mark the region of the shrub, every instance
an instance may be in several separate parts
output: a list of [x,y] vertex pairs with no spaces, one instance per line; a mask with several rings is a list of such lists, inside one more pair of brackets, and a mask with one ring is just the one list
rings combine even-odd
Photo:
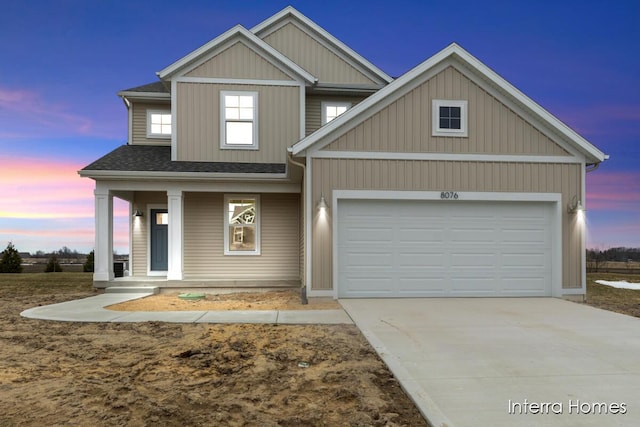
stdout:
[[61,272],[63,271],[57,257],[54,253],[49,259],[47,264],[45,268],[45,272],[47,273],[52,272]]
[[94,272],[94,250],[92,250],[88,255],[86,261],[83,265],[83,271],[86,272]]
[[7,248],[1,253],[0,262],[0,273],[21,273],[23,270],[22,265],[22,260],[18,252],[13,245],[12,242],[9,242]]

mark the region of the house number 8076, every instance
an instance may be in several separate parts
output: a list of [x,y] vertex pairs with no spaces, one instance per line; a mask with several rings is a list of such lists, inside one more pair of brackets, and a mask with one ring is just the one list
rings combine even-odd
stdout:
[[456,200],[460,197],[459,196],[457,192],[452,192],[449,191],[445,192],[441,192],[440,197],[442,199],[452,199]]

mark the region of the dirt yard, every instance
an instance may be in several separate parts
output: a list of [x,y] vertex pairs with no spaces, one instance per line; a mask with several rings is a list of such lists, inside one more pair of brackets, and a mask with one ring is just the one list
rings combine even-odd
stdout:
[[152,322],[134,324],[70,323],[33,320],[20,317],[18,313],[28,308],[92,295],[90,276],[80,273],[0,275],[0,426],[217,426],[221,425],[300,426],[304,425],[331,426],[418,426],[426,424],[412,403],[354,325],[325,326],[219,325],[181,325]]

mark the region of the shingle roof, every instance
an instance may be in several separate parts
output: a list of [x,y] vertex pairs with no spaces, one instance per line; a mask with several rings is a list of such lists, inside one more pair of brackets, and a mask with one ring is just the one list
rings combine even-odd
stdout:
[[151,83],[123,90],[122,92],[133,92],[154,93],[170,93],[170,90],[166,87],[164,83],[160,81]]
[[177,172],[181,173],[190,172],[212,173],[265,174],[284,174],[286,170],[286,164],[272,163],[241,163],[217,162],[171,161],[171,147],[163,146],[123,145],[82,169],[82,171],[105,171],[150,172]]

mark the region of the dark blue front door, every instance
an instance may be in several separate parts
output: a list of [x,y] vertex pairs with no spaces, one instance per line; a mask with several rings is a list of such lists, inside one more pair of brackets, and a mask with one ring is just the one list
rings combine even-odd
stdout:
[[151,233],[150,237],[151,253],[151,271],[168,271],[168,211],[165,209],[151,209]]

